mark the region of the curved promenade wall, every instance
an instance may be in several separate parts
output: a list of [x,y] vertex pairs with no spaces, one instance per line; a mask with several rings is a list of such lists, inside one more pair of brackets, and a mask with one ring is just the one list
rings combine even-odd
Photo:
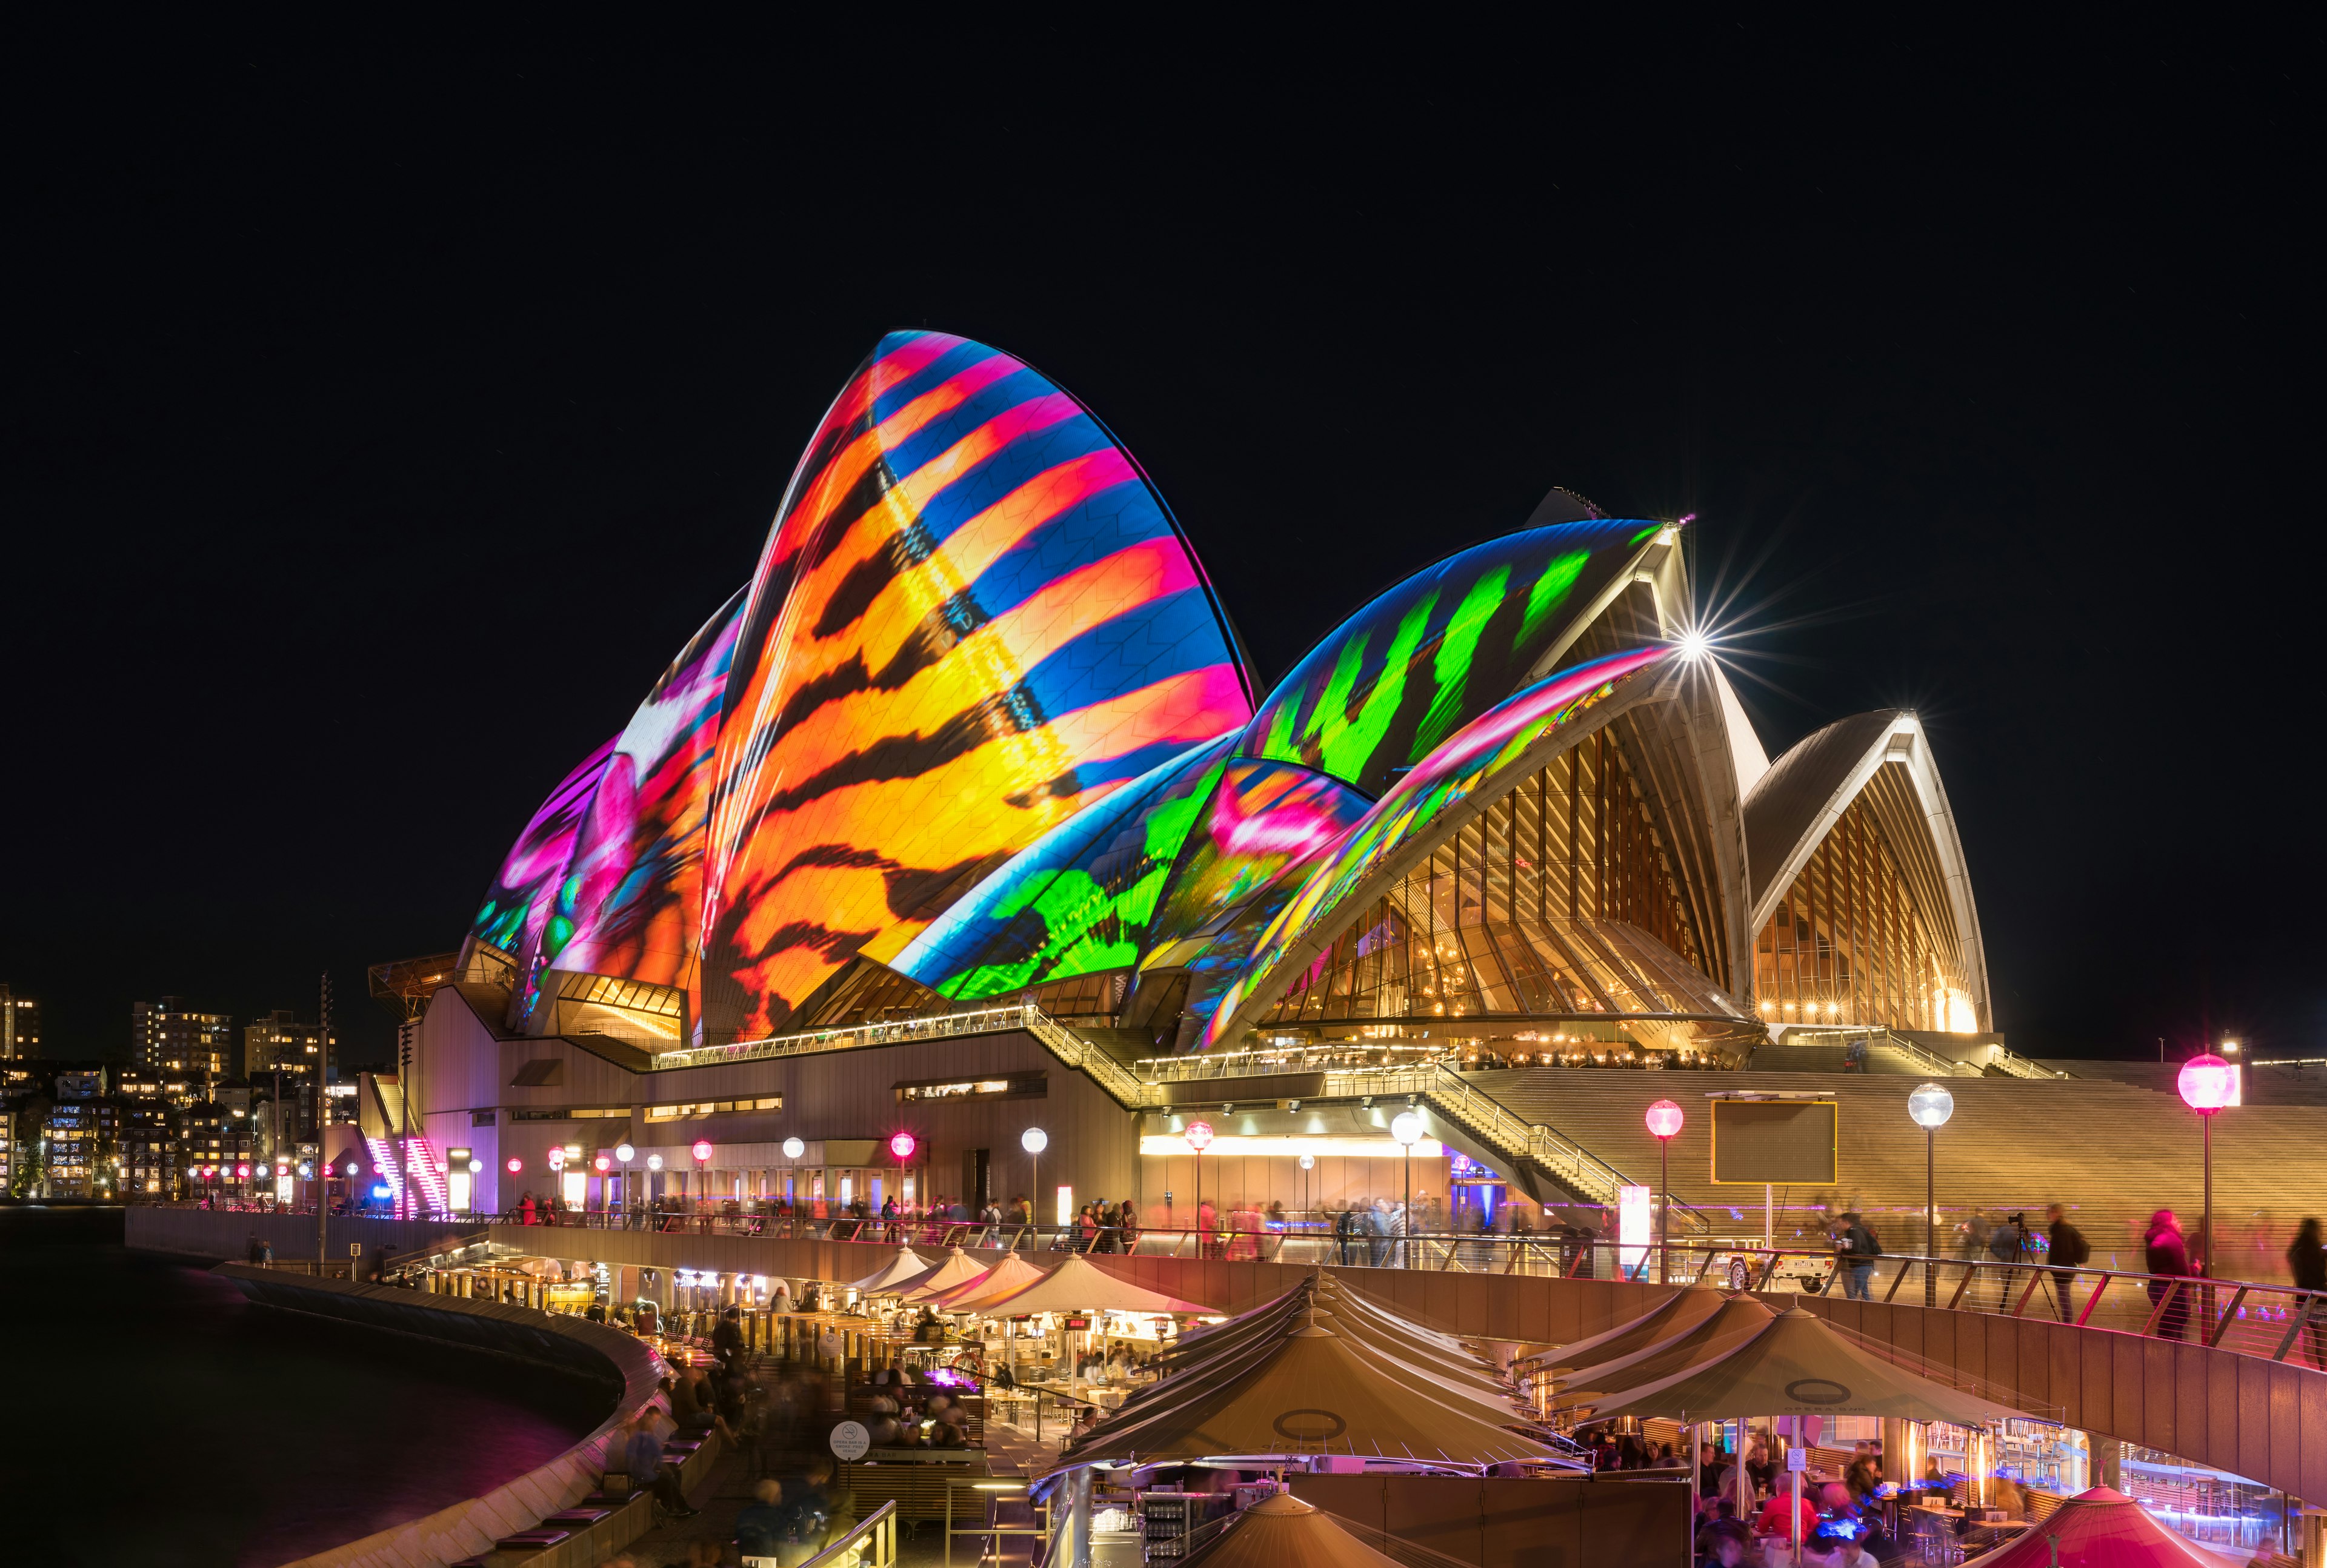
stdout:
[[[514,1357],[601,1381],[607,1390],[611,1414],[584,1439],[552,1461],[481,1496],[301,1559],[285,1568],[424,1568],[491,1551],[498,1538],[533,1527],[545,1516],[573,1505],[596,1487],[621,1425],[656,1396],[660,1363],[649,1348],[626,1333],[577,1317],[232,1264],[211,1271],[233,1282],[250,1300],[269,1306],[426,1338]],[[593,1554],[622,1543],[607,1539],[593,1543]]]

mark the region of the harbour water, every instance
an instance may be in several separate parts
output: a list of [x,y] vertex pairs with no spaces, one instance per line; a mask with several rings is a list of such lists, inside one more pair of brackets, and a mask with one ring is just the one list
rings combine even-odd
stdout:
[[607,1395],[580,1380],[495,1357],[255,1306],[202,1268],[126,1251],[119,1212],[0,1207],[0,1339],[14,1408],[0,1430],[0,1560],[92,1568],[122,1564],[268,1568],[491,1489],[556,1455],[604,1418]]

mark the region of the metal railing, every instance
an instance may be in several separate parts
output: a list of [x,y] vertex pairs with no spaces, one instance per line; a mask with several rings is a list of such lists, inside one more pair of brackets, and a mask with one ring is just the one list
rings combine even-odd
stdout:
[[[1151,1227],[1136,1230],[950,1221],[908,1223],[706,1214],[666,1217],[692,1233],[837,1241],[865,1246],[868,1274],[881,1249],[908,1243],[1014,1251],[1280,1263],[1297,1265],[1621,1280],[1862,1299],[2009,1317],[2048,1319],[2085,1328],[2188,1340],[2243,1355],[2327,1371],[2327,1293],[2276,1283],[2154,1275],[2089,1267],[2055,1267],[2040,1257],[2011,1262],[1882,1254],[1861,1274],[1826,1246],[1763,1246],[1754,1242],[1627,1243],[1597,1235],[1338,1231],[1322,1217],[1303,1217],[1278,1229]],[[623,1215],[569,1216],[596,1227]],[[312,1269],[313,1263],[277,1261],[277,1268]]]
[[807,1560],[802,1568],[891,1568],[896,1561],[896,1503],[892,1500],[883,1504],[844,1533],[836,1535],[824,1549]]
[[1040,1009],[1030,1004],[1013,1005],[814,1030],[759,1040],[659,1051],[652,1054],[652,1066],[657,1070],[716,1065],[874,1046],[1014,1031],[1029,1027],[1029,1017],[1042,1018]]
[[1937,1077],[1981,1076],[1976,1065],[1944,1057],[1913,1041],[1886,1031],[1876,1031],[1865,1037],[1870,1049],[1882,1049],[1905,1056],[1916,1067]]

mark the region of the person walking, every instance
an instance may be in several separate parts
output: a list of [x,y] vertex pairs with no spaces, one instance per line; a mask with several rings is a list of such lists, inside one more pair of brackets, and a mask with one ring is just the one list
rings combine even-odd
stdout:
[[1121,1249],[1126,1255],[1135,1252],[1140,1233],[1141,1224],[1139,1212],[1133,1199],[1127,1196],[1120,1204],[1115,1215]]
[[2073,1290],[2077,1271],[2089,1260],[2090,1247],[2079,1231],[2067,1220],[2064,1207],[2057,1202],[2048,1206],[2048,1250],[2057,1314],[2063,1323],[2071,1321]]
[[713,1334],[712,1348],[724,1372],[734,1373],[738,1370],[746,1349],[739,1308],[730,1305],[723,1310]]
[[2178,1288],[2191,1273],[2190,1258],[2178,1218],[2171,1209],[2157,1209],[2145,1236],[2145,1266],[2151,1276],[2146,1286],[2153,1308],[2171,1296],[2156,1325],[2159,1336],[2177,1339],[2185,1339],[2189,1314],[2189,1291]]
[[[2014,1213],[1989,1232],[1986,1250],[1993,1260],[2007,1265],[2014,1264],[2020,1260],[2025,1245],[2024,1216]],[[2007,1307],[2016,1269],[2007,1266],[1998,1271],[1997,1311],[2001,1311]]]
[[2305,1321],[2305,1333],[2314,1365],[2327,1372],[2327,1246],[2322,1246],[2322,1220],[2315,1216],[2303,1218],[2285,1255],[2295,1289],[2304,1293],[2298,1307]]
[[1882,1250],[1880,1239],[1856,1211],[1846,1211],[1840,1216],[1841,1225],[1836,1236],[1836,1248],[1847,1299],[1871,1301],[1875,1262]]
[[1345,1201],[1333,1216],[1332,1227],[1337,1261],[1345,1266],[1355,1263],[1355,1240],[1358,1226],[1354,1205]]

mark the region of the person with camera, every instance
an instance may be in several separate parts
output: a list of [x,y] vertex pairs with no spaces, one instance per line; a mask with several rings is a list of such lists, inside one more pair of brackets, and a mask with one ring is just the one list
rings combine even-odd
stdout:
[[1841,1215],[1839,1227],[1836,1233],[1836,1246],[1846,1299],[1871,1301],[1876,1260],[1882,1250],[1880,1239],[1856,1211],[1847,1211]]

